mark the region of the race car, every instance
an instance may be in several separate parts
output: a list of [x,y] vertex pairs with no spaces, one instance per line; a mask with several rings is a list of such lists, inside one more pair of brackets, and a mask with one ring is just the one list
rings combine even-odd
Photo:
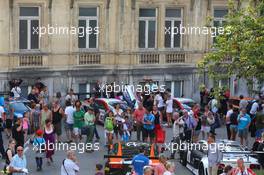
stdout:
[[[251,152],[244,150],[246,149],[237,142],[226,140],[219,140],[215,143],[222,145],[223,149],[221,149],[221,150],[223,157],[218,167],[218,170],[217,175],[223,173],[223,169],[228,165],[231,165],[232,167],[236,167],[236,163],[237,159],[242,158],[244,159],[245,165],[245,166],[250,168],[254,170],[255,169],[260,169],[260,165],[257,159],[252,156]],[[190,144],[185,148],[187,149],[180,149],[179,153],[180,155],[180,163],[184,166],[185,166],[196,175],[209,175],[208,164],[207,150],[205,149],[207,144],[207,141],[203,140],[198,141],[200,142],[194,143],[196,144],[195,146]]]
[[131,166],[133,157],[138,154],[140,153],[140,148],[143,147],[147,150],[147,157],[148,155],[151,161],[151,165],[155,165],[155,164],[159,163],[158,156],[161,151],[161,150],[157,144],[153,144],[133,141],[130,142],[123,143],[119,142],[109,146],[110,147],[107,155],[104,156],[107,160],[105,164],[105,175],[124,175],[130,172],[131,172],[132,167]]

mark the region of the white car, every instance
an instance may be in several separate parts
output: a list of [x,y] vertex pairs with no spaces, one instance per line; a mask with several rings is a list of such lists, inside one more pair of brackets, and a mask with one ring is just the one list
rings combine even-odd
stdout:
[[[245,166],[250,168],[254,170],[255,169],[260,169],[260,164],[259,164],[257,159],[251,156],[250,152],[245,150],[246,149],[237,142],[226,140],[220,140],[216,142],[223,145],[221,150],[223,157],[218,167],[218,170],[217,175],[223,173],[223,170],[225,166],[229,165],[233,167],[237,167],[236,163],[239,158],[243,158],[245,163]],[[206,148],[207,143],[208,142],[204,140],[200,140],[197,144],[198,146],[194,147],[192,144],[192,150],[189,144],[189,149],[183,149],[179,151],[180,155],[180,161],[183,166],[185,166],[196,175],[207,175],[209,174],[208,165],[208,161],[207,150],[202,148]]]

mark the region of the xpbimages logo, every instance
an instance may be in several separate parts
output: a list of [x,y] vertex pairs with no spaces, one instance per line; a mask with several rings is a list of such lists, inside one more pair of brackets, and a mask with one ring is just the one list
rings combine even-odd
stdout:
[[41,37],[45,35],[78,35],[79,37],[83,37],[86,35],[98,35],[100,31],[99,32],[99,27],[89,27],[91,26],[85,27],[78,27],[70,26],[72,27],[60,26],[56,25],[52,26],[49,24],[47,26],[33,27],[33,35],[38,35]]

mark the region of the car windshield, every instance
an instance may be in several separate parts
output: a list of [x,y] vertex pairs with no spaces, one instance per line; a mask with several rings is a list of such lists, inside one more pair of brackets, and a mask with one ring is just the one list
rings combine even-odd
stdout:
[[23,113],[27,111],[28,111],[28,109],[25,105],[24,103],[20,102],[16,103],[12,103],[11,105],[13,109],[14,107],[15,112]]
[[225,151],[235,151],[233,152],[238,151],[243,151],[243,150],[240,145],[228,145],[225,147]]

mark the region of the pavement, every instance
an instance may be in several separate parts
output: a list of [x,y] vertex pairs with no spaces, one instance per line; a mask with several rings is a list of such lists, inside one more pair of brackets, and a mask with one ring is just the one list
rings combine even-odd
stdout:
[[[105,161],[106,161],[103,157],[106,153],[104,134],[104,130],[102,126],[97,126],[98,132],[101,138],[98,145],[100,150],[89,153],[82,153],[82,146],[84,145],[79,145],[79,149],[76,153],[79,162],[80,170],[79,175],[95,175],[95,165],[98,163],[104,165]],[[33,150],[33,145],[27,144],[25,149],[27,149],[26,153],[27,163],[29,171],[29,175],[60,175],[60,171],[62,163],[66,156],[66,148],[65,146],[64,151],[62,146],[59,148],[61,149],[56,151],[53,157],[54,161],[49,167],[44,159],[43,170],[40,172],[36,172],[35,154]],[[180,175],[190,175],[192,174],[187,168],[182,166],[179,162],[178,155],[176,157],[173,161],[176,166],[176,172],[180,172]],[[221,138],[222,139],[226,138],[226,130],[224,126],[222,128],[216,129],[217,139]],[[166,131],[166,142],[169,143],[172,138],[172,129],[164,127]],[[255,139],[250,138],[250,145],[252,145]],[[0,163],[1,169],[4,165],[3,159]],[[134,132],[131,138],[135,140],[136,135]],[[63,134],[62,140],[66,140],[65,133]],[[7,141],[3,133],[4,142],[7,143]],[[83,141],[86,139],[84,137]],[[71,149],[74,148],[70,146]]]

